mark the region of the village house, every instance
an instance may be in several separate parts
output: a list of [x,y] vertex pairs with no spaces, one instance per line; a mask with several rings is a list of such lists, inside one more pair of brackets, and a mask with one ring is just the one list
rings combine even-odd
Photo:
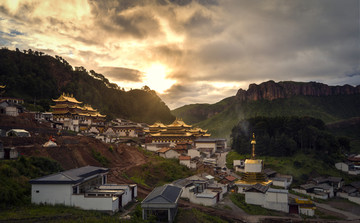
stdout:
[[7,160],[10,159],[17,159],[19,155],[17,150],[13,147],[3,147],[1,142],[0,149],[0,160],[3,159]]
[[168,158],[166,159],[172,158],[179,159],[177,158],[181,155],[180,154],[176,152],[173,148],[165,147],[156,151],[158,155],[164,158]]
[[244,172],[245,170],[244,171],[245,165],[245,160],[233,160],[233,167],[236,173],[237,172]]
[[272,181],[272,185],[284,188],[284,189],[288,189],[292,183],[293,181],[293,177],[290,175],[286,175],[278,173],[275,171],[269,168],[267,168],[263,170],[264,174],[266,175],[268,179]]
[[311,183],[307,184],[300,185],[300,187],[298,188],[293,188],[294,191],[300,193],[307,195],[308,195],[312,198],[315,198],[326,199],[334,197],[334,191],[333,187],[326,183],[318,184],[318,185]]
[[194,139],[194,144],[195,148],[200,149],[206,148],[214,152],[220,152],[225,150],[227,146],[226,141],[226,139],[212,138],[199,138],[195,140]]
[[292,214],[300,214],[308,216],[314,216],[316,207],[314,203],[309,199],[301,199],[295,198],[297,199],[291,199],[289,202],[289,213]]
[[355,203],[360,204],[360,181],[356,181],[349,184],[343,186],[337,191],[336,196],[344,198]]
[[213,176],[203,173],[205,174],[196,175],[186,178],[177,180],[172,183],[179,187],[181,187],[183,191],[181,197],[188,200],[192,203],[199,204],[207,206],[212,206],[216,205],[219,201],[223,199],[224,194],[227,193],[227,187],[225,184],[221,184],[215,181]]
[[178,207],[178,201],[182,193],[182,189],[176,186],[167,184],[163,186],[157,187],[150,193],[147,196],[141,203],[142,212],[142,216],[143,220],[147,220],[151,216],[155,216],[158,222],[173,222],[177,213]]
[[191,157],[189,156],[179,156],[179,163],[186,166],[191,169],[191,168],[194,169],[196,168],[196,163],[191,161]]
[[22,105],[12,102],[5,101],[1,101],[0,104],[0,114],[2,114],[10,116],[19,116],[19,114],[24,112],[24,109]]
[[245,190],[245,202],[248,204],[260,205],[261,206],[268,209],[280,211],[287,213],[289,212],[288,197],[288,191],[286,190],[270,188],[269,189],[269,185],[255,184]]
[[23,129],[12,129],[6,132],[6,136],[10,136],[23,137],[29,137],[31,136],[29,132]]
[[201,157],[201,155],[199,151],[197,149],[193,148],[191,149],[190,149],[187,151],[187,155],[191,157],[191,158],[200,157]]
[[235,184],[235,183],[238,179],[235,177],[231,175],[228,175],[224,177],[224,178],[219,182],[228,186],[228,190],[236,185]]
[[341,162],[335,163],[335,167],[338,169],[351,175],[359,175],[360,173],[360,154],[356,155],[350,155],[345,161]]
[[[107,175],[110,169],[101,167],[85,166],[84,167],[73,169],[58,173],[30,180],[31,188],[31,202],[37,204],[41,204],[41,203],[54,205],[59,204],[78,207],[87,210],[95,210],[111,212],[116,212],[130,201],[127,194],[129,190],[125,189],[120,185],[107,184]],[[130,198],[135,199],[137,195],[137,185],[128,185],[130,188]]]

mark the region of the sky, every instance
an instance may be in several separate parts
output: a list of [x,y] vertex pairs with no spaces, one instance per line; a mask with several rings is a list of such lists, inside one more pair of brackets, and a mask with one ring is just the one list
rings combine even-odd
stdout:
[[259,84],[267,80],[282,81],[314,81],[333,85],[360,85],[360,11],[359,0],[214,0],[61,0],[1,0],[0,5],[0,47],[38,50],[52,56],[58,55],[66,59],[71,65],[84,67],[102,74],[112,82],[127,90],[147,86],[156,91],[170,109],[193,103],[214,103],[224,98],[235,95],[239,87],[246,90],[251,83]]

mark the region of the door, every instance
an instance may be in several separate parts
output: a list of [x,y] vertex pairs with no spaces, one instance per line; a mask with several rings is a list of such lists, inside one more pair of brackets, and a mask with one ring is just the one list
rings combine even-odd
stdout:
[[4,148],[4,159],[10,159],[10,149],[8,148]]

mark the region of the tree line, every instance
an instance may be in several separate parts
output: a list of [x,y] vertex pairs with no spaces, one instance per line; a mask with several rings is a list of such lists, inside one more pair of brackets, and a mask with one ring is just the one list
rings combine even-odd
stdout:
[[232,142],[232,149],[241,154],[249,154],[251,150],[250,140],[253,132],[256,137],[256,155],[275,156],[291,156],[300,151],[304,153],[315,153],[329,157],[337,157],[341,152],[350,151],[350,145],[349,140],[345,137],[336,137],[328,131],[323,121],[319,119],[308,117],[256,117],[240,121],[232,130],[231,136]]
[[147,88],[125,91],[115,84],[110,82],[105,76],[92,70],[88,71],[83,67],[77,67],[73,68],[65,59],[59,56],[52,57],[43,53],[35,52],[30,49],[24,53],[19,50],[13,51],[3,48],[0,51],[0,85],[6,85],[5,96],[10,96],[24,99],[28,108],[32,110],[48,111],[53,103],[51,99],[59,97],[63,92],[73,94],[78,100],[91,105],[105,115],[110,119],[118,117],[151,124],[158,120],[168,123],[175,119],[170,110],[162,100],[158,97],[154,91]]

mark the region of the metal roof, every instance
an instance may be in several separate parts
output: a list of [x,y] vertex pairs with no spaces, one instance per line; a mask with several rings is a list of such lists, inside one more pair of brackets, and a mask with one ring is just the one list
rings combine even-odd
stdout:
[[182,190],[182,189],[176,186],[171,185],[167,184],[159,187],[157,187],[141,202],[144,203],[177,203],[177,201],[181,194]]
[[49,175],[28,181],[32,184],[73,184],[78,183],[89,177],[94,176],[100,173],[106,173],[110,170],[108,168],[89,166],[85,166],[83,167],[69,170],[50,175]]
[[267,186],[260,184],[257,184],[253,185],[247,189],[245,189],[247,190],[245,191],[256,190],[262,193],[266,193],[266,192],[269,188],[269,186]]

